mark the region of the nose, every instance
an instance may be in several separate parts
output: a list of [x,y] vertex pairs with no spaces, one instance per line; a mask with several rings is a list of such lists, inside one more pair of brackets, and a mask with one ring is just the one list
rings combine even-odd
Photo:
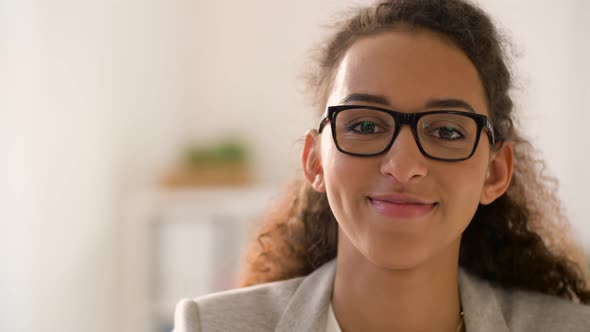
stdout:
[[390,149],[383,157],[380,167],[380,171],[384,176],[393,178],[397,181],[405,184],[417,181],[427,175],[426,157],[421,153],[411,130],[408,126],[403,126]]

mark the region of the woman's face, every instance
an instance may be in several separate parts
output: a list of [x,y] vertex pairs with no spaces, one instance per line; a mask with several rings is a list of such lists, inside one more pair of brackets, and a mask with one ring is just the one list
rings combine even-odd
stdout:
[[[340,251],[343,245],[356,250],[375,265],[396,269],[409,268],[450,252],[458,252],[461,235],[473,217],[482,196],[491,155],[488,137],[483,131],[476,151],[470,159],[458,162],[446,162],[429,159],[422,155],[408,126],[403,126],[390,151],[377,157],[359,157],[344,154],[338,151],[332,138],[331,127],[327,125],[317,141],[323,182],[319,187],[327,192],[329,204],[340,226]],[[461,50],[433,32],[417,30],[385,33],[357,40],[347,51],[336,73],[328,99],[327,105],[355,104],[378,106],[402,112],[421,112],[442,108],[426,106],[436,101],[459,100],[470,106],[443,107],[450,110],[468,111],[470,107],[477,113],[489,116],[483,87],[475,67]],[[365,98],[353,97],[361,93]]]

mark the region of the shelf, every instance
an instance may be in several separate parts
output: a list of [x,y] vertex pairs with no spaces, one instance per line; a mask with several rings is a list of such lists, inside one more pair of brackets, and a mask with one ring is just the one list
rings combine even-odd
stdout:
[[[212,292],[235,287],[237,274],[248,239],[248,235],[264,210],[279,192],[279,187],[263,186],[244,187],[203,187],[145,192],[130,203],[123,230],[124,254],[122,258],[123,282],[121,293],[132,312],[123,315],[130,321],[125,324],[130,330],[157,331],[168,328],[172,321],[175,304],[182,298],[192,298]],[[147,323],[139,317],[148,317]]]

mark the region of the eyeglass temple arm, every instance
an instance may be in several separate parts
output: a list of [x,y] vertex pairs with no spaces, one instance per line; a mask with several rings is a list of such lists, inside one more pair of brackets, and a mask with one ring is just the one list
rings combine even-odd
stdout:
[[[493,126],[486,118],[485,125],[485,127],[488,133],[491,143],[492,146],[495,146],[497,142]],[[503,140],[501,143],[503,144]]]
[[318,128],[318,133],[321,133],[326,124],[329,120],[329,119],[326,115],[320,122]]

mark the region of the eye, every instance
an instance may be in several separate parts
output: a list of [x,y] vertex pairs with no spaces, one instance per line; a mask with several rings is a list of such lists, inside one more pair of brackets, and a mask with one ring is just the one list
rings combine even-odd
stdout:
[[460,130],[451,126],[443,126],[435,127],[425,126],[425,133],[430,136],[443,140],[459,140],[464,138],[465,136]]
[[358,133],[367,135],[368,134],[374,134],[384,132],[383,128],[379,126],[375,123],[371,121],[360,121],[349,126],[349,131],[352,131]]

